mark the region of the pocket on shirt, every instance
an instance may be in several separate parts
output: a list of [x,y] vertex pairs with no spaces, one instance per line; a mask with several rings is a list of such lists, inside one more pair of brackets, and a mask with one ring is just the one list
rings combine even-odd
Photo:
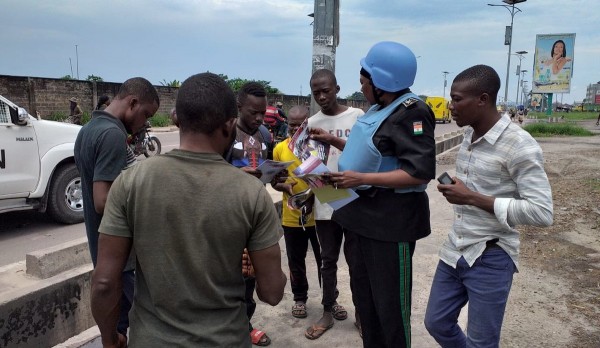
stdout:
[[502,177],[502,166],[500,163],[481,158],[477,158],[473,166],[475,172],[473,173],[479,183],[489,185],[496,185],[500,184]]

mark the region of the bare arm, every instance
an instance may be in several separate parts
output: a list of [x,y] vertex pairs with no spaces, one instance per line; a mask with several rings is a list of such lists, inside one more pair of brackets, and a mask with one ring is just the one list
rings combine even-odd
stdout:
[[98,242],[98,262],[92,276],[91,295],[91,306],[93,316],[100,330],[102,338],[102,343],[104,347],[124,347],[127,345],[122,342],[124,337],[116,332],[119,314],[120,304],[120,300],[122,293],[122,273],[129,255],[132,243],[131,238],[121,237],[103,234],[101,232]]
[[93,184],[93,198],[95,211],[99,214],[103,214],[108,195],[112,182],[102,181],[95,181]]
[[346,140],[339,138],[320,128],[310,128],[309,130],[311,139],[323,142],[335,147],[341,151],[345,148]]
[[415,178],[403,170],[399,169],[393,171],[378,173],[362,173],[351,171],[346,171],[339,173],[331,173],[332,182],[339,188],[351,188],[363,185],[370,185],[383,187],[398,188],[427,184],[430,180]]
[[287,281],[286,277],[281,268],[281,253],[279,243],[272,246],[258,251],[250,251],[249,253],[254,269],[256,280],[256,291],[260,300],[274,306],[278,304],[282,298],[285,285]]
[[553,74],[558,74],[562,69],[567,62],[571,60],[570,58],[566,57],[558,57],[552,66],[553,70]]

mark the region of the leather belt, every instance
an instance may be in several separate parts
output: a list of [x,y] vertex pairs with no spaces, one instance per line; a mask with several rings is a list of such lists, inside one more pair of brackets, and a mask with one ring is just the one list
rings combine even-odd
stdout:
[[488,249],[495,248],[499,248],[501,247],[496,244],[499,242],[499,238],[496,238],[486,241],[486,250]]

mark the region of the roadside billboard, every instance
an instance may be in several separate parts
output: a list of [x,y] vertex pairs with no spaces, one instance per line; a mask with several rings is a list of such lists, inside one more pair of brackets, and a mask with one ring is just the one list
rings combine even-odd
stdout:
[[531,102],[530,105],[535,108],[536,108],[541,105],[542,99],[542,94],[532,94],[531,98]]
[[572,34],[540,34],[536,35],[535,57],[534,59],[532,93],[570,93],[571,79],[573,73],[574,53],[575,33]]

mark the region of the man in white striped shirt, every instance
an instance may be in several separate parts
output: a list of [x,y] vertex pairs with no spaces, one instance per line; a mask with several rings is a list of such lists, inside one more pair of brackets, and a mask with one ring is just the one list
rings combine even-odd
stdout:
[[[531,135],[497,112],[495,103],[500,85],[500,77],[490,66],[476,65],[458,74],[452,83],[450,111],[458,126],[470,126],[465,132],[465,136],[457,157],[454,184],[438,184],[438,189],[454,207],[454,223],[440,251],[440,260],[435,274],[425,317],[425,327],[442,347],[498,347],[504,312],[514,273],[517,269],[519,250],[519,233],[514,227],[519,225],[550,226],[553,220],[553,210],[551,189],[544,167],[542,150]],[[466,335],[458,324],[457,320],[461,310],[469,302],[469,308]]]

